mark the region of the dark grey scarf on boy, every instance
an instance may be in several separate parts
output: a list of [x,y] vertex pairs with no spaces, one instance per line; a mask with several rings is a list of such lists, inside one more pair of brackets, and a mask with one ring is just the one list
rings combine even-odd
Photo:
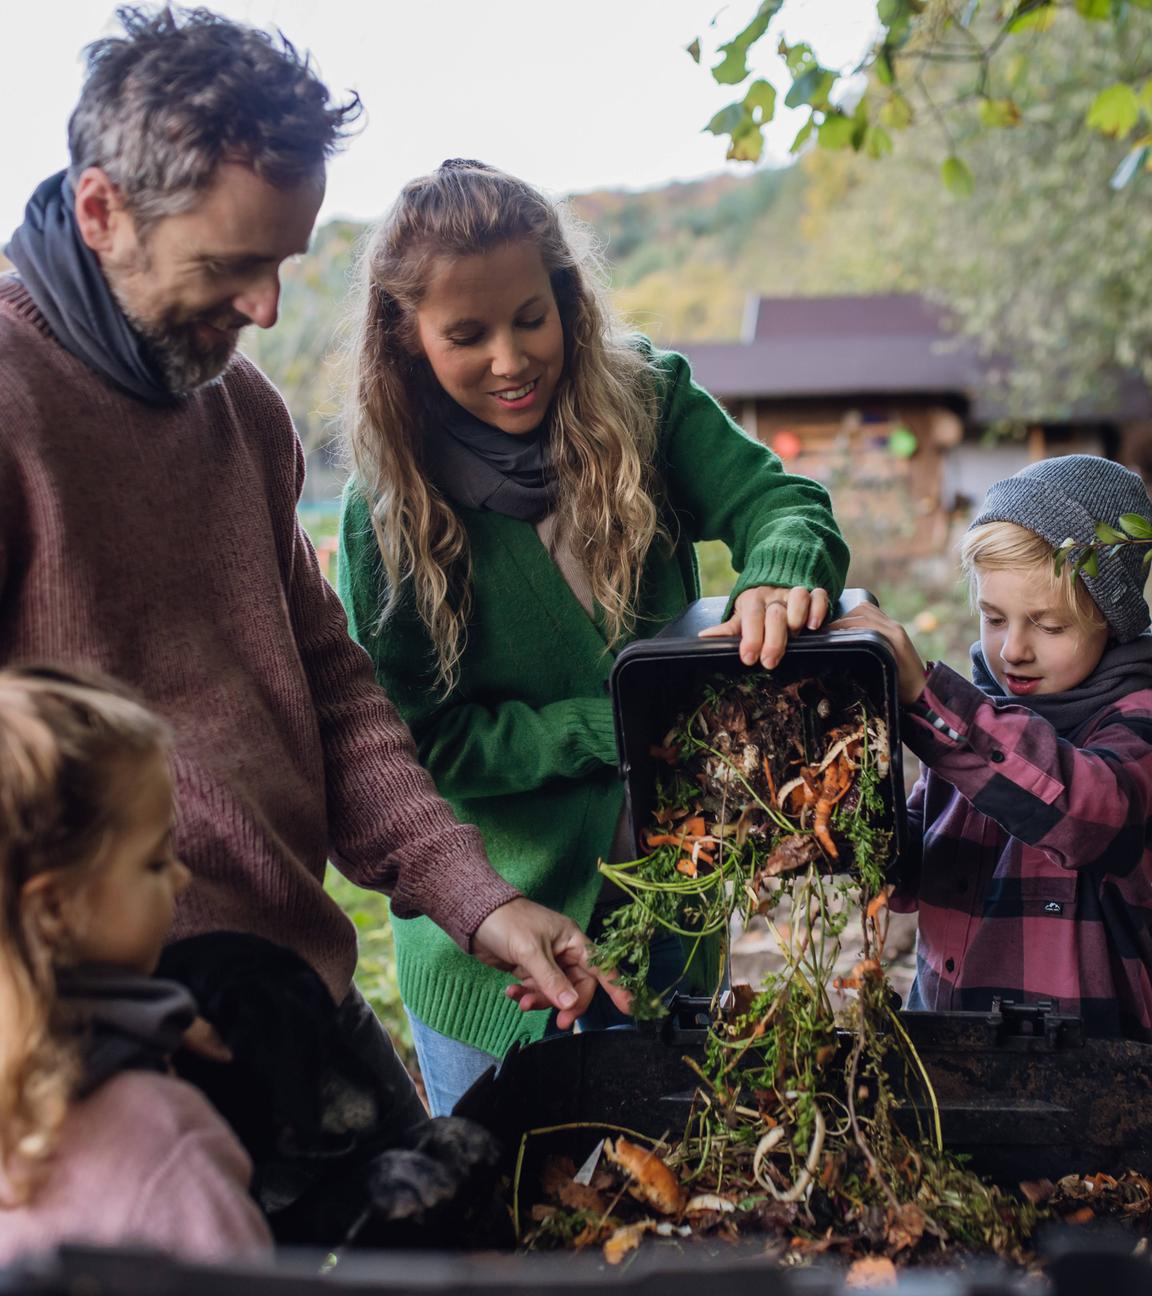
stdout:
[[24,220],[4,250],[60,345],[125,392],[151,404],[169,404],[175,400],[145,340],[130,325],[111,292],[95,253],[83,242],[75,216],[75,195],[65,170],[40,183],[26,207]]
[[970,651],[973,683],[996,700],[1022,705],[1048,721],[1062,738],[1075,742],[1080,729],[1102,711],[1126,695],[1142,689],[1152,689],[1152,632],[1147,632],[1125,644],[1116,644],[1106,649],[1097,667],[1089,677],[1074,688],[1058,693],[1017,699],[1006,693],[987,666],[979,642],[973,644]]
[[521,435],[508,434],[482,421],[451,400],[437,401],[427,420],[424,441],[425,466],[431,478],[452,502],[467,507],[486,509],[535,524],[553,511],[556,499],[556,484],[552,461],[548,420],[532,433]]
[[167,1071],[169,1058],[181,1044],[184,1034],[198,1015],[196,1003],[186,988],[177,983],[93,964],[59,970],[57,977],[58,1000],[68,1023],[82,1038],[84,1070],[79,1087],[78,1098],[91,1093],[112,1076],[124,1070]]

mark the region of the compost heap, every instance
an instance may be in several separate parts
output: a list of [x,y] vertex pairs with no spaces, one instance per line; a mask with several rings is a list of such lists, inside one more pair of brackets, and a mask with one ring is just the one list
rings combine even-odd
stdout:
[[[944,1150],[930,1080],[902,1027],[883,971],[892,817],[887,726],[862,690],[848,679],[807,679],[781,686],[759,672],[707,690],[696,709],[681,715],[652,753],[663,769],[643,859],[599,867],[630,899],[614,913],[600,943],[600,960],[636,992],[638,1010],[659,1011],[661,986],[647,986],[648,946],[661,928],[683,937],[688,961],[723,958],[731,918],[764,919],[776,934],[784,966],[757,988],[735,986],[734,1003],[716,1014],[703,1066],[685,1058],[700,1080],[688,1125],[677,1142],[660,1144],[615,1130],[593,1169],[554,1159],[544,1169],[541,1200],[524,1216],[514,1200],[517,1228],[527,1246],[601,1246],[615,1263],[647,1234],[736,1238],[754,1232],[790,1260],[832,1250],[867,1265],[922,1260],[931,1252],[980,1252],[1023,1260],[1036,1221],[1051,1213],[1076,1218],[1083,1182],[1026,1186],[1021,1200],[981,1181]],[[1141,1181],[1117,1186],[1119,1209],[1149,1217],[1152,1185]],[[906,1134],[894,1117],[902,1104],[897,1089],[916,1097],[926,1128]],[[834,977],[837,956],[847,940],[859,941],[860,959],[847,977]]]

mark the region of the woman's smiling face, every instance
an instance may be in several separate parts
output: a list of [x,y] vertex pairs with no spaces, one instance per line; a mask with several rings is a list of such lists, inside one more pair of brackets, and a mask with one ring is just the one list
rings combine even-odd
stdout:
[[535,243],[518,239],[487,252],[437,261],[416,315],[419,346],[445,393],[480,420],[511,435],[524,435],[540,427],[564,369],[564,333],[550,279]]
[[1080,684],[1097,668],[1109,640],[1107,624],[1093,629],[1081,628],[1071,616],[1054,577],[1033,568],[988,570],[976,569],[976,593],[981,622],[980,643],[987,666],[1009,695],[1023,698],[1064,692]]

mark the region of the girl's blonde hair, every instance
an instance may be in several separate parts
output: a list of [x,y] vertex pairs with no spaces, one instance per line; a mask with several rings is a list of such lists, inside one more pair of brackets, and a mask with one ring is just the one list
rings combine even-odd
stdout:
[[29,1199],[54,1149],[79,1071],[77,1042],[58,1017],[55,967],[68,961],[67,935],[26,885],[34,879],[54,873],[71,890],[80,888],[100,867],[107,838],[118,827],[117,796],[127,769],[166,746],[164,724],[108,681],[57,670],[28,668],[0,670],[0,1180],[6,1187],[1,1205],[18,1205]]
[[1039,582],[1048,582],[1055,607],[1083,633],[1093,633],[1108,623],[1079,577],[1056,573],[1052,545],[1035,533],[1017,524],[1004,521],[993,521],[971,528],[964,536],[959,547],[961,568],[969,583],[970,598],[975,606],[977,575],[982,571],[1021,569],[1035,572]]
[[569,215],[529,184],[477,162],[454,161],[408,184],[368,246],[362,262],[362,297],[349,389],[348,436],[358,485],[367,500],[388,586],[380,627],[397,607],[407,584],[436,649],[438,685],[447,693],[458,676],[471,604],[471,569],[466,532],[450,503],[429,480],[421,431],[433,413],[438,384],[419,348],[416,315],[432,272],[446,258],[472,257],[523,239],[538,248],[556,299],[565,340],[564,367],[549,414],[551,449],[557,480],[557,522],[586,572],[613,643],[632,631],[644,560],[655,538],[664,534],[655,497],[654,463],[658,414],[654,374],[648,362],[616,327],[603,291],[594,252]]

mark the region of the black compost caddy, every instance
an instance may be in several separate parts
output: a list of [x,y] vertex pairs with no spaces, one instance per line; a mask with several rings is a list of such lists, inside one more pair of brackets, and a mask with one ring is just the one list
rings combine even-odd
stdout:
[[[1152,1170],[1152,1045],[1084,1038],[1080,1022],[1041,1005],[1002,1005],[992,1013],[900,1014],[932,1078],[947,1146],[971,1157],[972,1167],[1008,1187],[1023,1179],[1092,1171]],[[342,1290],[391,1296],[590,1296],[610,1291],[637,1296],[699,1296],[702,1286],[726,1296],[844,1296],[843,1273],[825,1268],[785,1272],[750,1248],[707,1255],[701,1250],[652,1247],[610,1271],[597,1254],[351,1254],[333,1272],[317,1277],[319,1256],[281,1257],[269,1264],[203,1266],[125,1249],[74,1249],[0,1273],[0,1295],[49,1296],[318,1296]],[[681,1058],[704,1049],[712,997],[682,996],[665,1021],[630,1031],[565,1036],[513,1051],[465,1094],[455,1110],[488,1126],[503,1143],[510,1171],[526,1131],[579,1121],[622,1125],[656,1137],[682,1129],[696,1080]],[[688,698],[717,676],[745,674],[734,640],[698,639],[697,630],[720,621],[723,600],[700,600],[660,634],[622,650],[611,679],[628,810],[638,833],[649,819],[654,776],[649,748]],[[829,671],[850,675],[865,689],[889,725],[893,749],[889,776],[895,843],[905,838],[895,664],[885,641],[871,632],[818,632],[796,636],[776,673],[782,681]],[[1048,1266],[1047,1296],[1152,1296],[1152,1266],[1127,1254],[1132,1243],[1082,1235]],[[982,1270],[905,1270],[900,1277],[900,1296],[1037,1296],[1036,1282],[997,1266]],[[564,1151],[582,1161],[600,1136],[589,1130],[526,1141],[524,1187],[531,1185],[533,1156]],[[847,590],[838,612],[869,596]]]

